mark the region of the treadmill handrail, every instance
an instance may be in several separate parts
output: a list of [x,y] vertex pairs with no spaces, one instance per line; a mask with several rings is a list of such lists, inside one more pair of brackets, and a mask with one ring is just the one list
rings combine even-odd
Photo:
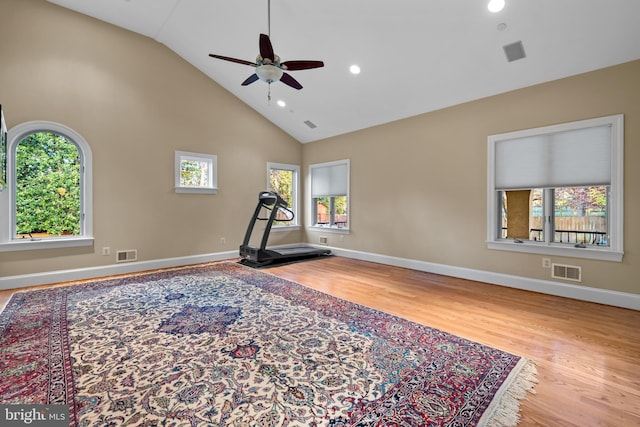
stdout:
[[259,218],[260,211],[263,207],[270,210],[271,212],[267,221],[261,242],[260,249],[262,250],[266,249],[267,243],[274,220],[275,221],[277,213],[279,209],[285,210],[291,213],[291,220],[294,218],[295,214],[288,206],[287,202],[275,191],[264,191],[259,193],[258,203],[248,226],[243,242],[243,246],[249,246],[249,242],[251,238],[255,224],[258,219],[264,220],[264,218]]
[[257,220],[259,215],[262,208],[262,204],[263,203],[259,202],[250,221],[247,229],[245,235],[242,246],[248,246],[256,221]]

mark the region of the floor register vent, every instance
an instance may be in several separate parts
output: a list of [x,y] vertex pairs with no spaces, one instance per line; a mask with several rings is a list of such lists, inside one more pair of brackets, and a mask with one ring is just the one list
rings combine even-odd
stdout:
[[556,278],[574,281],[581,282],[581,267],[554,263],[552,266],[552,278]]
[[116,262],[127,262],[136,261],[137,259],[137,250],[127,250],[123,251],[118,251],[116,255]]

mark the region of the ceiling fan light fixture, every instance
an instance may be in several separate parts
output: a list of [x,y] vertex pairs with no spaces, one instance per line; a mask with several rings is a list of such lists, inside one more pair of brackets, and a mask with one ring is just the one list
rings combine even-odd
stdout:
[[270,83],[275,82],[280,80],[283,74],[283,70],[273,65],[263,65],[256,68],[256,74],[260,80]]

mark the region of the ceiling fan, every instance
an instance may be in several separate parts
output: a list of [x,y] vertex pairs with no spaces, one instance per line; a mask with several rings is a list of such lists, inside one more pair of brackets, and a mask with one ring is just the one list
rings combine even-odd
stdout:
[[[259,39],[259,53],[255,62],[224,56],[213,54],[209,54],[210,57],[255,67],[255,73],[248,77],[242,84],[244,86],[248,85],[258,80],[262,80],[269,84],[279,81],[291,87],[299,90],[303,87],[300,83],[284,70],[294,71],[324,67],[323,61],[307,60],[297,60],[281,62],[280,57],[275,54],[268,34],[260,34]],[[268,2],[268,31],[270,35],[270,0]]]

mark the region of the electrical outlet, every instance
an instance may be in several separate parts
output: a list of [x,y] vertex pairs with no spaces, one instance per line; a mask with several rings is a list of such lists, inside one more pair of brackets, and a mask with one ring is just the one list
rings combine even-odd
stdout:
[[319,239],[320,244],[327,245],[328,243],[328,238],[325,236],[320,236]]
[[105,256],[110,256],[111,252],[110,247],[103,247],[102,250],[102,255]]
[[220,243],[223,245],[226,244],[226,239],[225,237],[221,237],[220,239]]
[[551,268],[551,262],[550,258],[542,258],[542,267],[545,268]]

